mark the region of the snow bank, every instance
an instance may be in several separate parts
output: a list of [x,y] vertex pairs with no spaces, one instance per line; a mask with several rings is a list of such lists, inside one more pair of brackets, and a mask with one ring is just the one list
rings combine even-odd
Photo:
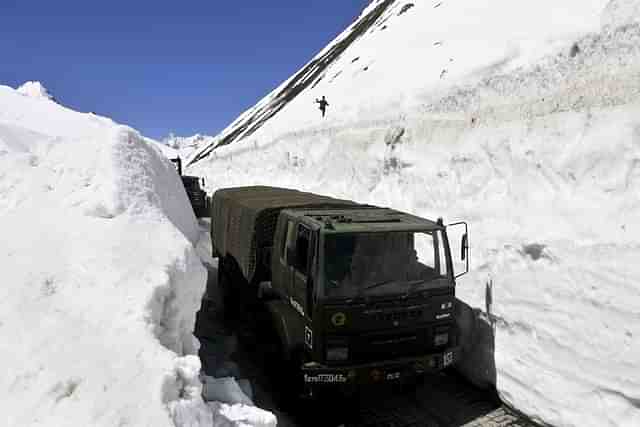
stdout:
[[[187,399],[196,415],[200,410],[212,422],[211,410],[193,391],[194,384],[178,381],[176,371],[199,371],[199,360],[181,357],[195,352],[197,344],[191,335],[196,310],[205,286],[206,275],[194,248],[200,231],[174,167],[135,131],[94,115],[73,112],[42,97],[25,96],[11,88],[0,86],[0,263],[4,275],[0,295],[0,424],[10,426],[55,426],[174,425],[172,417],[178,419],[175,401]],[[30,93],[34,85],[28,85],[19,91]]]
[[[459,368],[478,384],[494,384],[505,401],[533,417],[556,426],[640,426],[640,268],[636,261],[640,256],[640,27],[626,18],[635,16],[638,1],[575,1],[526,4],[503,1],[481,1],[474,4],[447,2],[394,2],[371,30],[352,44],[329,68],[316,85],[303,91],[249,137],[220,148],[191,167],[190,172],[206,176],[212,189],[237,185],[262,184],[284,186],[393,207],[430,218],[467,219],[471,228],[471,273],[459,281],[458,291],[467,334],[467,359]],[[269,107],[272,93],[223,131],[223,136],[247,126],[252,110]],[[323,121],[312,99],[325,94],[330,104],[327,118]]]
[[[187,356],[176,361],[171,381],[165,382],[165,389],[168,393],[168,406],[177,427],[276,427],[277,420],[274,414],[256,407],[251,400],[243,391],[240,385],[232,378],[223,378],[201,377],[200,372],[200,360],[195,356]],[[202,398],[214,397],[219,401],[205,402]]]

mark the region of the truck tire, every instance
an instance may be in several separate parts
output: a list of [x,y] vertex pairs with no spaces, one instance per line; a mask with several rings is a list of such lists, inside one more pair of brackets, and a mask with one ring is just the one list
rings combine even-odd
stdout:
[[222,304],[223,322],[225,326],[230,329],[237,327],[239,315],[239,311],[237,295],[233,288],[229,273],[227,269],[228,262],[225,262],[224,258],[220,256],[218,267],[218,287],[220,296],[222,300]]
[[302,352],[295,351],[288,353],[286,348],[279,338],[277,333],[273,330],[269,337],[274,341],[267,345],[265,356],[266,368],[265,370],[268,374],[275,389],[274,395],[277,404],[279,408],[286,412],[292,412],[298,409],[304,389],[302,372],[300,368],[303,362],[302,357]]

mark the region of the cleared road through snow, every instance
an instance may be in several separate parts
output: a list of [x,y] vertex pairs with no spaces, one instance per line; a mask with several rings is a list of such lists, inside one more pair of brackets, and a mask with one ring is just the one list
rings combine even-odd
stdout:
[[[355,426],[378,427],[386,426],[401,427],[448,427],[455,426],[478,427],[535,427],[534,423],[502,404],[494,390],[483,390],[475,387],[455,372],[444,372],[426,377],[423,385],[412,388],[387,388],[348,399],[325,400],[313,403],[302,403],[294,413],[284,413],[278,405],[278,387],[267,374],[259,348],[252,344],[257,341],[250,331],[225,331],[220,323],[221,301],[218,297],[217,280],[217,263],[208,256],[211,246],[205,245],[198,249],[208,270],[207,296],[211,300],[199,313],[196,323],[196,335],[200,336],[201,346],[200,355],[205,373],[211,377],[218,373],[218,369],[224,364],[228,374],[250,379],[253,387],[255,404],[278,415],[278,425],[283,427],[304,426]],[[201,242],[208,238],[208,220],[199,220],[203,236]],[[224,356],[229,356],[225,364],[220,361]],[[238,333],[244,337],[236,340]]]

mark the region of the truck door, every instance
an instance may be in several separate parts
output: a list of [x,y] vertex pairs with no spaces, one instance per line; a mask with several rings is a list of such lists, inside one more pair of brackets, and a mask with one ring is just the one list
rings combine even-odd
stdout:
[[313,346],[313,336],[311,323],[313,299],[312,268],[315,257],[315,249],[316,235],[305,225],[289,220],[285,226],[285,237],[283,246],[281,262],[283,269],[283,275],[287,284],[286,290],[287,300],[295,311],[300,315],[301,325],[304,325],[304,333],[300,329],[301,336],[292,337],[294,341],[304,343],[306,348],[311,350]]
[[292,296],[293,269],[293,257],[295,254],[295,241],[296,234],[295,223],[289,218],[284,225],[284,238],[282,244],[282,249],[280,253],[280,272],[277,279],[278,285],[286,296]]
[[312,231],[305,225],[289,221],[287,227],[282,261],[285,266],[286,273],[287,293],[289,301],[295,310],[304,317],[311,318],[311,299],[312,295],[308,288],[312,253]]
[[312,241],[312,233],[310,229],[302,224],[298,224],[296,232],[295,255],[295,262],[293,266],[292,277],[292,296],[295,301],[303,309],[298,311],[306,317],[310,318],[312,310],[311,292],[309,292],[311,283],[309,281],[312,259],[313,248]]

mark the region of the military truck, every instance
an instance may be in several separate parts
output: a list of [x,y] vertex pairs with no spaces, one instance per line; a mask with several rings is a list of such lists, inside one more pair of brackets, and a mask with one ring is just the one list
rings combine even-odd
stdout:
[[176,169],[182,180],[184,187],[193,209],[196,217],[208,217],[210,213],[210,200],[205,191],[201,188],[200,183],[204,186],[204,178],[201,179],[196,176],[186,176],[182,175],[182,164],[181,159],[178,157],[170,160],[175,164]]
[[468,271],[467,223],[450,224],[464,226],[461,242],[461,264],[466,263],[465,272],[454,275],[447,230],[441,219],[433,221],[398,211],[284,188],[254,186],[219,189],[212,196],[211,219],[212,256],[219,258],[218,281],[224,304],[224,318],[236,327],[252,326],[259,330],[258,337],[269,337],[282,364],[278,367],[283,383],[308,395],[323,390],[352,390],[364,385],[402,382],[430,371],[441,370],[456,363],[460,351],[459,334],[454,311],[455,279]]

